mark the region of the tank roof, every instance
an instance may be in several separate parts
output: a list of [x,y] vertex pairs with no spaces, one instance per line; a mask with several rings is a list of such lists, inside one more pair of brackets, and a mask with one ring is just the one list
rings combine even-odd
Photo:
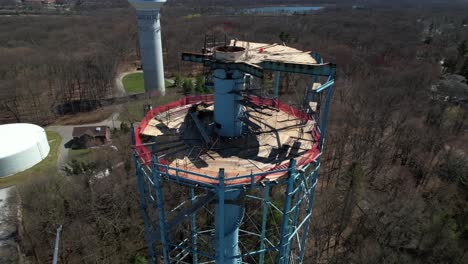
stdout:
[[50,150],[50,148],[45,130],[39,126],[25,123],[0,125],[0,177],[11,175],[29,168],[40,162],[47,157]]
[[42,127],[33,124],[23,123],[15,123],[13,124],[0,125],[0,159],[22,151],[31,147],[37,144],[38,136],[41,134],[46,133]]

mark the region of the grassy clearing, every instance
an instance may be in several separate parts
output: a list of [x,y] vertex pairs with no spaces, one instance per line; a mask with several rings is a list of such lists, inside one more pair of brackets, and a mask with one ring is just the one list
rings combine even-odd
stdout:
[[[141,72],[135,72],[137,73],[132,73],[125,76],[122,80],[125,90],[129,93],[140,93],[144,92],[144,82],[143,73]],[[168,87],[172,86],[172,83],[167,80],[165,80],[165,86]]]
[[51,131],[46,131],[49,142],[50,147],[50,151],[46,159],[45,159],[31,168],[27,170],[5,178],[0,178],[0,188],[2,188],[14,185],[20,185],[29,181],[33,177],[40,175],[47,173],[45,172],[57,173],[57,168],[58,150],[62,140],[59,134]]
[[68,161],[75,160],[82,162],[86,162],[85,163],[89,162],[89,158],[90,154],[92,151],[91,149],[70,149],[69,152]]

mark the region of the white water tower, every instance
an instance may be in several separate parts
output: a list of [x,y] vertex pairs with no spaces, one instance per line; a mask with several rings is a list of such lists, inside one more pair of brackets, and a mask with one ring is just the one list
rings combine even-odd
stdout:
[[131,5],[136,9],[138,22],[139,40],[142,64],[144,73],[144,84],[146,92],[155,93],[159,95],[165,95],[165,90],[164,71],[161,36],[160,15],[160,8],[167,0],[128,0]]

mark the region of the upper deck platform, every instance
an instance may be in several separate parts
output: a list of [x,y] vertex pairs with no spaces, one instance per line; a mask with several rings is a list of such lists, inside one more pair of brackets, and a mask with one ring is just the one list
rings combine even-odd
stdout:
[[188,52],[182,53],[182,60],[186,61],[202,63],[213,68],[223,68],[236,69],[263,79],[263,71],[276,71],[321,76],[327,76],[335,75],[336,69],[336,65],[329,63],[324,63],[318,54],[308,51],[302,51],[298,49],[279,44],[269,44],[235,40],[231,40],[228,46],[220,46],[207,50],[203,53],[196,53]]
[[231,40],[229,46],[234,47],[241,47],[245,49],[244,55],[239,58],[236,62],[244,62],[252,64],[259,64],[265,61],[269,61],[286,63],[297,64],[310,65],[314,65],[318,63],[313,57],[311,52],[302,51],[291,47],[275,43],[273,44],[258,43],[252,42]]
[[[177,176],[183,179],[210,184],[216,184],[219,171],[222,167],[225,172],[226,184],[244,184],[251,183],[252,179],[244,176],[257,175],[255,181],[267,178],[272,181],[285,175],[291,159],[296,159],[298,167],[309,163],[319,157],[318,141],[320,136],[316,128],[315,123],[309,116],[294,108],[275,100],[252,97],[246,99],[243,105],[245,113],[243,119],[245,133],[239,138],[226,138],[218,137],[213,131],[213,108],[212,95],[202,97],[187,97],[168,105],[159,107],[150,111],[137,129],[138,136],[136,144],[144,145],[145,141],[150,142],[150,138],[154,139],[157,145],[156,150],[160,164],[164,164],[174,169],[179,169]],[[146,162],[150,162],[149,149],[141,145],[139,149],[141,158]]]

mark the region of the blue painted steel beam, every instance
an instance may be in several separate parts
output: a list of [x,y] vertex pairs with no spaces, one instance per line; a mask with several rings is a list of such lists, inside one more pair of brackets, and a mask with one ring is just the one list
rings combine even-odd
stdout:
[[250,74],[259,78],[263,78],[264,75],[263,70],[259,65],[242,62],[222,62],[213,60],[211,56],[203,54],[197,53],[182,53],[182,61],[185,61],[199,63],[203,63],[205,67],[209,67],[213,69],[237,70]]
[[[319,171],[315,170],[312,173],[312,191],[310,192],[308,205],[307,206],[306,215],[312,215],[312,211],[314,202],[316,186],[318,179],[318,172]],[[302,263],[302,259],[303,260],[305,252],[305,245],[307,237],[311,219],[313,217],[309,217],[304,224],[304,229],[301,240],[300,249],[301,249],[299,258]]]
[[280,79],[281,79],[281,72],[278,71],[274,73],[274,97],[277,98],[279,97]]
[[258,64],[252,64],[241,62],[242,63],[228,62],[221,62],[213,60],[210,55],[191,53],[182,53],[182,60],[199,63],[203,63],[205,67],[210,67],[213,69],[231,69],[240,70],[260,78],[263,78],[263,71],[267,70],[276,72],[276,71],[311,75],[322,76],[330,76],[336,74],[336,65],[331,63],[317,64],[306,64],[290,63],[279,61],[275,61],[265,60]]
[[[301,194],[301,192],[304,187],[302,182],[299,187],[299,189],[296,193],[294,199],[295,206],[293,208],[293,214],[291,226],[291,232],[293,233],[291,236],[296,232],[298,228],[297,225],[297,221],[301,203],[302,203],[302,199],[298,199],[304,194]],[[289,238],[288,241],[288,252],[290,252],[292,243]],[[298,174],[302,177],[305,177],[305,175]]]
[[[192,263],[194,264],[198,264],[197,244],[197,232],[196,217],[196,213],[193,213],[191,216],[191,225],[192,231],[191,229],[192,235],[192,241],[194,252],[192,255]],[[190,187],[190,194],[192,207],[194,205],[195,193],[195,189],[192,187]]]
[[333,84],[328,90],[326,96],[325,108],[321,122],[321,135],[320,139],[319,148],[322,152],[323,149],[323,147],[325,140],[326,134],[326,130],[329,112],[331,103],[331,99],[333,92]]
[[316,91],[316,93],[319,93],[332,86],[333,86],[335,81],[334,80],[333,78],[332,80],[330,80],[320,86]]
[[[242,259],[238,256],[240,255],[239,242],[239,230],[243,217],[245,208],[240,204],[243,191],[241,190],[232,190],[228,191],[220,188],[219,191],[219,197],[221,197],[222,195],[223,203],[219,199],[216,214],[215,223],[216,227],[215,231],[217,240],[216,241],[218,245],[217,258],[216,263],[229,264],[238,264]],[[223,210],[223,215],[219,212]]]
[[160,229],[160,237],[163,249],[164,264],[170,264],[169,253],[169,248],[167,239],[166,234],[165,217],[165,213],[163,201],[163,197],[161,185],[160,172],[159,167],[156,165],[158,160],[157,156],[154,153],[152,156],[152,169],[154,185],[154,190],[156,194],[156,201],[158,212],[159,223]]
[[152,237],[152,233],[150,230],[150,225],[151,219],[149,219],[147,212],[147,208],[146,201],[145,197],[146,193],[144,186],[143,181],[141,174],[141,167],[140,163],[136,160],[136,168],[137,172],[136,173],[140,199],[140,208],[142,212],[143,216],[145,231],[145,239],[147,243],[148,249],[149,260],[150,264],[154,264],[155,262],[155,255],[153,243],[154,243],[154,238]]
[[285,195],[286,196],[283,211],[283,218],[281,227],[281,231],[279,249],[278,264],[287,264],[289,260],[289,255],[288,248],[289,242],[288,240],[290,232],[290,219],[289,214],[291,206],[292,196],[293,189],[296,175],[296,159],[291,159],[289,166],[288,178],[286,190]]
[[259,263],[262,264],[264,263],[265,251],[261,251],[265,249],[266,232],[268,211],[269,205],[269,194],[270,186],[266,185],[264,189],[263,201],[262,214],[261,239],[260,237],[260,248],[261,252],[259,258]]
[[336,65],[330,63],[322,64],[311,64],[313,65],[305,64],[301,64],[289,63],[277,61],[270,61],[266,60],[261,62],[260,65],[264,70],[285,72],[302,74],[322,76],[329,76],[333,74],[336,70]]
[[323,64],[323,60],[320,54],[318,53],[313,52],[311,55],[315,60],[318,64]]
[[[145,239],[147,243],[149,260],[150,264],[155,264],[155,255],[154,248],[151,236],[150,227],[150,220],[147,214],[147,209],[146,200],[145,196],[146,194],[141,173],[142,168],[140,163],[138,160],[138,156],[134,153],[134,159],[136,171],[137,183],[139,191],[140,207],[143,216],[145,232]],[[132,125],[132,134],[131,132],[132,140],[132,144],[135,145],[135,129]]]
[[216,214],[215,225],[215,229],[217,233],[217,246],[215,243],[216,251],[216,264],[224,264],[225,258],[225,239],[224,241],[225,232],[224,227],[225,229],[225,207],[224,209],[225,201],[224,178],[224,169],[219,169],[219,187],[217,188],[218,196],[218,204]]
[[204,60],[204,65],[213,69],[235,70],[238,70],[252,75],[259,78],[263,78],[264,76],[264,72],[262,68],[255,64],[246,63],[244,62],[234,63],[228,62],[210,61],[206,60],[205,62]]
[[[203,257],[207,258],[211,260],[213,260],[217,257],[199,251],[195,251],[193,248],[186,246],[179,245],[177,244],[169,243],[169,245],[171,248],[175,248],[187,251],[192,252],[192,254],[196,254],[195,253]],[[206,263],[205,261],[204,263]]]
[[204,54],[198,53],[183,52],[181,55],[182,62],[183,61],[185,61],[199,63],[204,63],[204,61],[209,59],[210,57]]

